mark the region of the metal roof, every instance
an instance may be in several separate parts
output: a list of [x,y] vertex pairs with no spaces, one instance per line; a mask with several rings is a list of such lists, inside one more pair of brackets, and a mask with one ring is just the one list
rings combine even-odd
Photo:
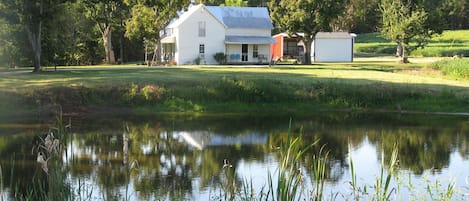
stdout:
[[250,36],[226,36],[225,39],[225,44],[267,44],[276,43],[276,41],[271,37]]
[[235,7],[213,6],[206,6],[207,10],[208,10],[219,20],[224,23],[227,28],[250,28],[269,29],[273,29],[273,27],[267,8],[263,7]]
[[315,37],[317,39],[336,39],[340,38],[347,39],[352,39],[353,37],[350,33],[346,32],[318,32]]

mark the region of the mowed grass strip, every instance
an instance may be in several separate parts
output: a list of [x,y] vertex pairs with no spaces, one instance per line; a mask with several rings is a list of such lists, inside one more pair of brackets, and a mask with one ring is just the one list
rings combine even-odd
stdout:
[[[463,56],[469,56],[469,30],[445,30],[442,34],[434,36],[430,41],[423,49],[419,49],[412,51],[410,56],[439,57],[451,57],[456,55]],[[359,34],[356,39],[355,48],[355,52],[359,55],[394,55],[396,51],[396,44],[385,38],[379,33],[369,33],[367,34]]]
[[432,76],[406,72],[422,69],[430,63],[418,62],[408,65],[397,64],[391,59],[375,60],[365,59],[349,63],[320,63],[312,65],[244,66],[197,66],[178,68],[136,68],[132,67],[111,69],[89,68],[61,69],[57,72],[29,73],[8,75],[0,74],[0,91],[3,95],[0,99],[4,103],[2,111],[7,112],[13,108],[21,108],[29,110],[51,104],[77,106],[149,108],[153,111],[186,111],[249,112],[249,110],[278,110],[287,111],[294,110],[337,109],[375,109],[433,111],[453,111],[460,112],[469,111],[466,100],[469,95],[469,81],[446,79],[440,76]]

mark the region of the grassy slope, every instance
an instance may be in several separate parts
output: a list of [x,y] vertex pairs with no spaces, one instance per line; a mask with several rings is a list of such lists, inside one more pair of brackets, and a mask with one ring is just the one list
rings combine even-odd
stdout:
[[[13,111],[30,110],[50,104],[57,103],[70,107],[77,106],[129,107],[136,108],[142,107],[162,111],[192,111],[196,110],[232,112],[261,111],[267,110],[298,111],[323,109],[327,108],[344,109],[356,108],[389,109],[393,110],[400,109],[426,111],[451,111],[462,112],[469,111],[465,100],[469,95],[469,81],[448,80],[437,76],[429,76],[412,73],[397,73],[421,68],[429,63],[416,63],[409,65],[400,65],[391,60],[374,61],[364,60],[351,63],[322,63],[309,66],[282,66],[249,68],[243,67],[231,67],[161,68],[120,68],[112,70],[106,69],[79,69],[37,74],[0,75],[0,101],[4,103],[0,108],[1,112],[9,113]],[[149,96],[141,89],[145,86],[156,86],[158,90],[152,90]]]
[[[411,54],[413,56],[438,57],[450,57],[456,55],[462,55],[469,56],[469,30],[452,30],[450,31],[445,31],[440,35],[435,36],[425,48],[423,49],[414,50]],[[395,44],[388,40],[384,38],[381,34],[377,33],[371,33],[367,34],[359,34],[356,40],[355,50],[358,55],[394,55],[395,51]]]

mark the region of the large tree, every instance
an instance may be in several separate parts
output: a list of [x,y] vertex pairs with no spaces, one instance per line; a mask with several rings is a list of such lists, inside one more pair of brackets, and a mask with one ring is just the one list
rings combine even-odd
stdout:
[[121,14],[120,12],[123,12],[125,8],[123,8],[124,5],[122,0],[82,0],[83,5],[86,9],[86,14],[89,18],[95,22],[101,34],[103,45],[105,52],[105,62],[111,64],[115,64],[115,56],[113,47],[112,42],[112,35],[113,27],[120,23],[119,21]]
[[43,30],[44,24],[53,19],[55,12],[55,8],[63,2],[62,0],[2,0],[0,3],[0,15],[8,24],[18,24],[22,32],[26,33],[27,39],[33,54],[32,55],[33,59],[32,59],[34,67],[33,72],[39,72],[41,69],[41,61]]
[[380,14],[379,9],[380,0],[349,0],[344,12],[334,21],[333,26],[333,30],[340,30],[352,32],[357,33],[368,33],[377,31],[377,28],[380,21]]
[[400,62],[404,63],[408,63],[408,56],[409,52],[417,48],[421,48],[425,46],[433,35],[437,33],[441,33],[442,29],[436,24],[434,18],[429,17],[429,13],[424,8],[424,7],[411,1],[401,0],[382,0],[381,2],[380,9],[382,13],[382,25],[381,32],[384,36],[397,44],[396,56],[400,58]]
[[161,61],[160,33],[170,21],[174,17],[176,16],[178,11],[189,4],[189,0],[125,0],[125,3],[131,7],[131,16],[126,23],[126,36],[132,39],[140,39],[143,41],[148,41],[155,45],[154,52],[154,60]]
[[[296,34],[300,36],[304,46],[304,64],[311,64],[311,45],[316,34],[320,31],[331,31],[331,22],[339,16],[344,10],[346,4],[347,6],[347,0],[298,0],[294,1],[290,0],[271,0],[270,5],[271,16],[277,29],[281,31],[285,31],[289,34]],[[298,33],[303,33],[303,35]]]

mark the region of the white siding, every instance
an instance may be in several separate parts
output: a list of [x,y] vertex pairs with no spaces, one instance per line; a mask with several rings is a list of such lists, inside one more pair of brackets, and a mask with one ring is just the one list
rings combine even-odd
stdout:
[[312,60],[316,62],[351,62],[353,58],[353,52],[352,39],[345,39],[338,38],[334,39],[316,39],[312,46]]
[[264,60],[262,62],[266,63],[264,62],[267,62],[265,61],[270,62],[270,44],[265,44],[267,45],[259,45],[259,55],[263,55],[264,56]]
[[228,61],[229,62],[241,62],[241,54],[242,48],[241,50],[241,45],[227,44],[226,47],[226,53]]
[[[223,25],[217,20],[203,7],[201,7],[182,23],[179,26],[177,30],[176,49],[177,52],[176,57],[176,62],[179,64],[193,64],[196,58],[199,57],[199,44],[205,44],[205,53],[204,55],[205,59],[201,60],[201,64],[215,64],[217,63],[213,57],[214,54],[220,52],[224,52],[225,29]],[[198,37],[199,29],[199,21],[206,21],[206,37]]]

